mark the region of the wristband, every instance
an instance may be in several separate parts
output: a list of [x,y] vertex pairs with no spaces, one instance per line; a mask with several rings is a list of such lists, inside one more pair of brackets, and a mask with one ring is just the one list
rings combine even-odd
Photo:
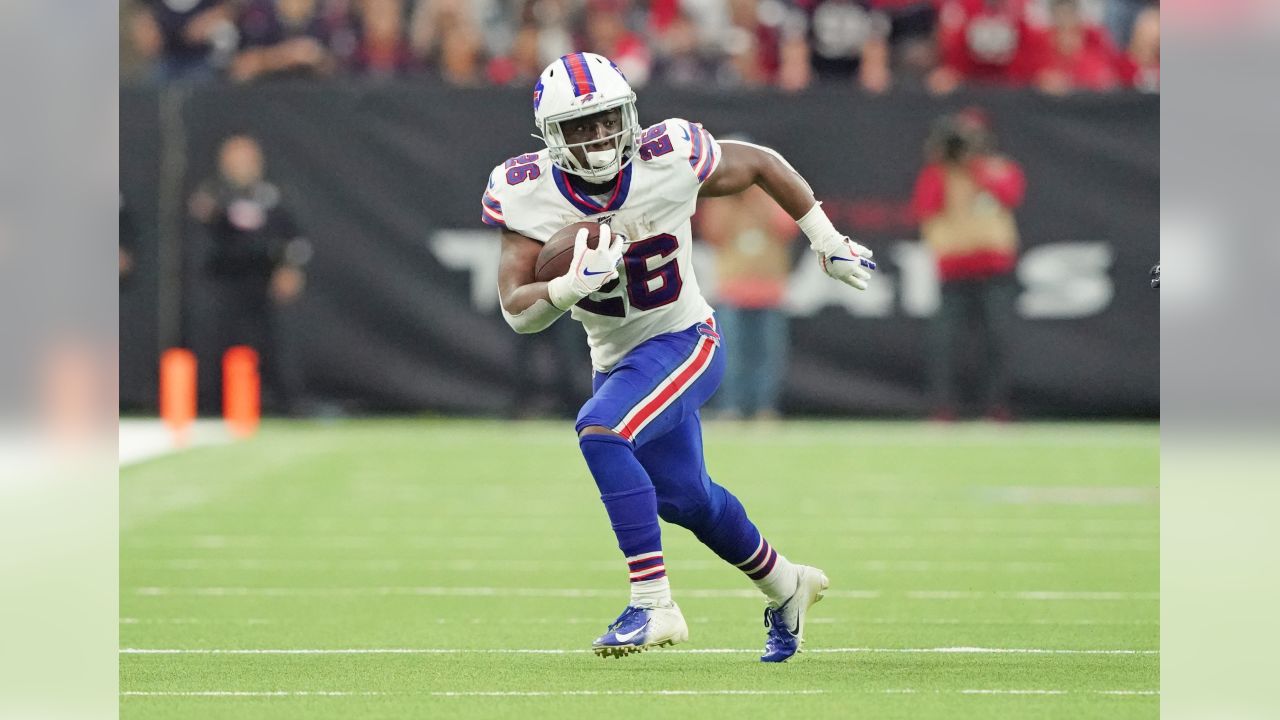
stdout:
[[554,307],[562,312],[566,311],[586,296],[574,290],[572,277],[568,275],[562,275],[554,278],[547,283],[547,289],[549,300]]
[[820,202],[815,202],[814,206],[803,216],[795,222],[810,241],[810,246],[813,250],[822,253],[838,250],[846,237],[836,229],[822,209]]

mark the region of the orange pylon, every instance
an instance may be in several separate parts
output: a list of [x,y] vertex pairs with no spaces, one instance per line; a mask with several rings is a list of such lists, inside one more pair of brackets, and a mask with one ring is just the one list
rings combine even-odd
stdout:
[[237,437],[244,438],[253,435],[258,427],[260,418],[260,382],[257,351],[248,346],[233,346],[226,351],[223,358],[223,390],[224,418],[231,433]]
[[189,442],[191,427],[196,415],[197,389],[197,362],[194,353],[184,348],[171,348],[162,353],[160,365],[160,414],[163,421],[173,434],[176,446],[184,446]]

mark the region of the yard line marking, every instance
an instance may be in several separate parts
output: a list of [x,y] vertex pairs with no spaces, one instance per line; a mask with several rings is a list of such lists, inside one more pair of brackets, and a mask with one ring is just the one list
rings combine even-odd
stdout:
[[435,697],[552,697],[575,696],[648,696],[652,695],[667,696],[734,695],[758,696],[763,695],[812,695],[823,694],[829,691],[817,689],[785,690],[718,689],[714,690],[575,690],[553,691],[432,691],[399,693],[375,691],[121,691],[121,696],[138,697],[310,697],[314,696],[329,697],[409,695],[423,695]]
[[126,697],[358,697],[365,697],[384,696],[389,693],[371,691],[367,692],[347,691],[123,691],[119,693]]
[[[126,697],[359,697],[384,696],[485,697],[560,697],[583,696],[691,696],[714,695],[744,696],[779,695],[817,695],[832,692],[823,689],[773,690],[756,690],[719,689],[715,690],[618,690],[506,691],[432,691],[410,692],[360,691],[241,691],[219,690],[197,691],[122,691],[120,695]],[[851,694],[936,694],[1040,696],[1080,695],[1084,694],[1116,696],[1159,696],[1159,690],[1069,690],[1047,689],[995,689],[925,690],[910,688],[891,688],[882,690],[846,691]]]
[[[215,597],[238,596],[271,597],[360,596],[541,597],[572,598],[615,597],[618,591],[612,589],[465,587],[417,586],[337,587],[183,587],[139,586],[132,591],[139,596],[191,595]],[[1077,591],[1004,591],[916,590],[904,592],[907,599],[930,600],[980,599],[1000,599],[1034,601],[1098,601],[1159,600],[1159,592]],[[758,590],[745,589],[681,589],[681,596],[697,598],[743,598],[758,599],[762,597]],[[879,590],[829,590],[824,593],[827,598],[876,599],[888,594]]]
[[1159,600],[1159,592],[1079,591],[997,591],[993,592],[971,591],[929,590],[931,591],[906,591],[907,598],[914,599],[942,600],[949,599],[984,599],[989,598],[1040,601],[1079,600]]
[[119,623],[123,625],[156,624],[186,625],[191,624],[233,624],[258,625],[275,624],[277,620],[265,618],[198,618],[194,617],[154,618],[120,617]]
[[[230,569],[272,572],[280,570],[310,570],[325,571],[342,570],[391,572],[405,570],[437,569],[452,571],[488,571],[494,569],[517,569],[531,572],[551,569],[617,573],[618,561],[524,560],[348,560],[237,558],[174,558],[154,563],[134,564],[132,566],[180,571],[193,571],[209,569]],[[1061,562],[1027,561],[905,560],[863,560],[852,563],[855,568],[870,571],[936,572],[940,571],[975,572],[1027,572],[1065,570],[1069,564]],[[723,568],[723,561],[686,560],[668,564],[685,572]]]
[[818,689],[802,690],[730,690],[579,690],[557,691],[431,691],[429,695],[439,697],[456,697],[559,696],[589,696],[612,695],[639,696],[658,695],[681,696],[716,695],[812,695],[823,694],[829,691]]
[[[523,648],[275,648],[123,648],[118,652],[123,655],[341,655],[517,654],[557,655],[593,653],[591,649]],[[1146,649],[1058,649],[1024,648],[938,647],[934,648],[809,648],[805,652],[818,654],[879,653],[902,654],[1048,654],[1079,655],[1157,655],[1160,650]],[[693,654],[726,654],[759,653],[759,648],[689,648],[685,649],[667,649],[662,653]]]
[[[480,597],[543,597],[576,598],[616,597],[617,590],[566,588],[441,587],[435,586],[316,588],[279,587],[171,587],[144,586],[135,588],[134,593],[141,596],[188,595],[219,597],[224,596],[302,597],[315,596],[447,596]],[[763,595],[757,589],[684,589],[681,596],[699,598],[739,598],[762,599]],[[825,596],[855,599],[873,599],[881,596],[880,591],[857,590],[825,591]]]
[[[896,618],[874,617],[842,618],[820,617],[807,620],[810,624],[890,625],[929,625],[948,626],[965,625],[988,626],[1159,626],[1159,620],[1061,619],[1000,620],[957,618]],[[346,618],[333,618],[305,620],[290,618],[151,618],[123,617],[119,619],[122,625],[157,624],[185,625],[190,624],[234,624],[257,625],[288,623],[293,621],[311,623],[347,623]],[[571,625],[606,625],[606,619],[601,616],[555,616],[557,617],[467,618],[436,618],[432,622],[438,625],[470,624]],[[687,622],[693,624],[708,624],[717,621],[710,617],[686,617]]]
[[958,691],[962,694],[1001,695],[1063,695],[1068,694],[1068,691],[1062,690],[1020,689],[965,689]]

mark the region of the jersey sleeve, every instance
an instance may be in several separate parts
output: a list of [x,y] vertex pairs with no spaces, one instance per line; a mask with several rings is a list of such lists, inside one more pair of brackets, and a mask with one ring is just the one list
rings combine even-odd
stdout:
[[503,185],[500,181],[503,176],[501,165],[494,168],[489,177],[487,186],[482,197],[481,220],[484,224],[501,229],[507,229],[501,198]]
[[708,179],[718,166],[721,156],[721,147],[712,135],[699,124],[678,118],[671,118],[644,131],[641,138],[640,158],[647,161],[658,159],[664,160],[699,186]]

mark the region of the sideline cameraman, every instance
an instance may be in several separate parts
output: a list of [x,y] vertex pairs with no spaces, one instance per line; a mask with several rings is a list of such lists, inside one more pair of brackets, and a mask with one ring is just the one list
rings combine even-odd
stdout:
[[[972,107],[954,115],[940,117],[926,144],[926,163],[917,180],[912,205],[921,223],[922,239],[935,256],[941,283],[941,305],[933,320],[929,373],[934,419],[947,421],[957,417],[957,399],[955,391],[956,339],[971,339],[980,345],[983,361],[979,400],[988,419],[1010,420],[1008,342],[1017,290],[1014,274],[1019,238],[1013,211],[1021,203],[1025,188],[1024,174],[1016,162],[995,152],[995,141],[986,112]],[[978,333],[969,332],[977,324]]]

